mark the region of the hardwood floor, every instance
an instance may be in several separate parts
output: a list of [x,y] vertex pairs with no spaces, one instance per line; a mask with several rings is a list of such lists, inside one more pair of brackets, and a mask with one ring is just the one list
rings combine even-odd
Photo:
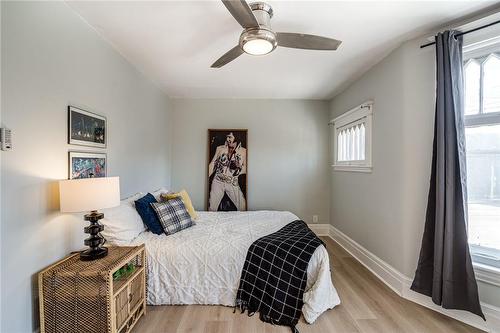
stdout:
[[[435,312],[400,297],[386,286],[335,242],[328,238],[322,237],[328,249],[334,284],[339,294],[342,304],[322,314],[314,324],[310,325],[301,320],[297,327],[301,333],[315,332],[348,333],[449,333],[477,333],[482,331]],[[232,308],[221,306],[188,305],[190,306],[149,306],[145,317],[141,319],[133,331],[135,333],[182,332],[227,333],[290,332],[289,328],[269,325],[260,321],[257,315],[249,318],[246,314],[234,313]]]

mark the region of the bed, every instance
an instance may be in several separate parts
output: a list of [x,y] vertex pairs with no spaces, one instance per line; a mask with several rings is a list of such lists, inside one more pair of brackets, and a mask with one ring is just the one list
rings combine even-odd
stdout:
[[[153,305],[178,304],[206,304],[234,306],[241,272],[248,248],[256,239],[279,230],[290,222],[299,218],[290,212],[268,211],[253,211],[251,212],[200,212],[195,226],[172,235],[156,235],[146,231],[138,235],[130,244],[146,244],[148,267],[148,304]],[[308,266],[306,290],[303,297],[304,303],[302,310],[305,320],[312,324],[323,312],[340,304],[340,300],[331,280],[329,257],[324,245],[315,250]]]

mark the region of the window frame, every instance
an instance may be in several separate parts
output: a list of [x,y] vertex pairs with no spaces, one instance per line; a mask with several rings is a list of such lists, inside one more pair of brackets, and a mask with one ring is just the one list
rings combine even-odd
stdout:
[[[373,105],[373,101],[368,101],[346,112],[330,121],[330,123],[333,127],[333,162],[332,166],[335,171],[362,172],[372,172],[372,127]],[[338,135],[340,131],[346,128],[346,126],[362,121],[365,125],[365,160],[338,161]]]
[[[496,112],[484,113],[484,66],[490,58],[495,57],[500,61],[500,51],[490,49],[480,52],[484,50],[473,49],[468,52],[464,52],[464,63],[463,61],[464,77],[465,77],[466,66],[474,60],[480,65],[479,90],[479,109],[477,114],[469,115],[464,115],[464,127],[467,128],[500,125],[500,112]],[[496,276],[496,283],[500,283],[500,250],[474,244],[469,244],[469,249],[475,269],[484,274],[492,274]],[[469,201],[467,198],[467,205],[469,205]],[[464,98],[466,93],[464,89]],[[465,81],[464,86],[465,89]]]
[[478,245],[473,244],[469,244],[470,253],[472,258],[473,262],[484,266],[496,268],[496,269],[500,270],[500,250],[490,248]]

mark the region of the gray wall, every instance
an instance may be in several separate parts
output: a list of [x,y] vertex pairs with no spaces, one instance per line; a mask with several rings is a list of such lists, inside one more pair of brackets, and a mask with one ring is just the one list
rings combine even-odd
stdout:
[[[2,86],[1,80],[2,72],[2,58],[1,53],[2,55],[1,34],[1,28],[0,30],[0,127],[3,127],[2,116]],[[1,192],[2,184],[2,174],[1,170],[2,162],[2,158],[3,154],[0,150],[0,242],[2,239],[2,215],[1,211],[2,211],[1,205],[2,201],[2,190]],[[1,272],[2,266],[2,247],[0,244],[0,323],[2,320],[2,301],[1,303],[2,297],[2,276]],[[0,25],[1,23],[3,3],[0,1]],[[1,325],[0,330],[1,332]]]
[[329,195],[328,172],[329,168],[328,137],[328,103],[323,101],[283,100],[219,100],[215,99],[187,100],[173,100],[174,109],[173,116],[173,153],[172,184],[175,189],[187,188],[197,209],[205,209],[206,194],[207,132],[208,128],[248,128],[248,206],[250,210],[263,209],[290,210],[307,222],[311,222],[313,214],[319,215],[319,223],[329,223]]
[[38,327],[35,278],[38,271],[69,253],[82,247],[84,221],[77,217],[59,214],[57,180],[67,178],[67,150],[100,150],[67,145],[67,104],[77,105],[106,116],[108,120],[108,175],[121,177],[122,197],[143,190],[151,190],[164,185],[170,185],[170,103],[166,96],[118,54],[63,2],[2,2],[1,32],[2,36],[2,102],[2,124],[11,128],[14,134],[14,151],[2,153],[1,176],[3,180],[1,187],[1,249],[2,253],[1,272],[2,311],[1,332],[29,332]]
[[394,251],[395,248],[403,249],[403,240],[401,236],[403,232],[402,216],[403,206],[396,204],[403,194],[403,186],[404,174],[402,170],[404,143],[401,139],[403,132],[403,113],[401,109],[404,91],[402,84],[404,65],[402,59],[402,50],[398,49],[373,68],[347,90],[335,98],[331,104],[331,119],[368,100],[374,100],[373,117],[373,144],[372,151],[373,173],[355,173],[330,170],[332,186],[331,219],[333,225],[364,246],[401,270],[403,266],[403,258],[400,251]]
[[[335,171],[331,170],[331,223],[354,240],[407,276],[413,278],[416,267],[425,218],[432,152],[435,92],[435,64],[433,47],[422,49],[418,47],[427,41],[420,39],[407,42],[393,52],[343,92],[335,97],[331,103],[331,119],[369,99],[374,100],[373,123],[373,172],[368,174]],[[481,301],[500,306],[500,288],[479,282]]]

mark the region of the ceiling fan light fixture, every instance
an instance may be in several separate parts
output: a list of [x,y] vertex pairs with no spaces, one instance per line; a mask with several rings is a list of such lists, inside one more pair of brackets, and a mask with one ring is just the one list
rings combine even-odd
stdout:
[[264,29],[251,29],[249,30],[245,30],[240,37],[240,46],[245,53],[252,55],[264,55],[269,53],[273,51],[276,47],[277,43],[275,35],[272,31]]
[[252,55],[264,55],[269,53],[274,49],[273,44],[269,41],[265,39],[255,39],[248,41],[243,45],[243,49],[245,53]]

